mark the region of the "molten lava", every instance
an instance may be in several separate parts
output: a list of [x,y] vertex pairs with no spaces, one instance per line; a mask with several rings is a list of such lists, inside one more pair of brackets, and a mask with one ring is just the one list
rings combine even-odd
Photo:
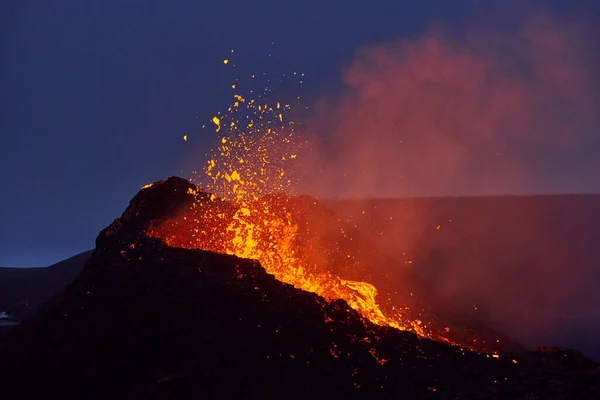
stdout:
[[268,273],[272,274],[279,280],[301,289],[319,294],[328,300],[343,299],[364,317],[377,324],[415,332],[424,336],[428,336],[418,320],[413,321],[408,319],[398,310],[391,316],[384,315],[377,302],[377,289],[371,283],[344,279],[329,271],[325,271],[312,261],[327,253],[328,249],[313,240],[312,231],[303,216],[308,210],[295,198],[283,195],[266,196],[257,200],[237,202],[224,200],[205,193],[199,193],[194,207],[180,217],[168,220],[151,227],[148,235],[162,238],[170,246],[186,248],[196,248],[258,260]]

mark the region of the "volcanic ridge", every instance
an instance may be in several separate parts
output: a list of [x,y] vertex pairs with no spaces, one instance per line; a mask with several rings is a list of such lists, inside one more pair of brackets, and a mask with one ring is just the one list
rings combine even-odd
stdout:
[[[335,214],[310,197],[271,196],[244,207],[204,192],[182,178],[172,178],[144,187],[131,201],[124,213],[99,234],[93,254],[76,280],[0,341],[0,379],[4,388],[28,397],[43,387],[45,393],[91,397],[122,396],[152,398],[194,397],[215,398],[461,398],[600,398],[600,366],[573,351],[542,347],[529,352],[506,336],[469,317],[450,304],[442,308],[427,302],[427,286],[407,272],[403,288],[385,288],[385,276],[378,275],[377,265],[399,261],[380,254],[368,239],[336,218]],[[268,215],[268,219],[257,217],[257,211]]]

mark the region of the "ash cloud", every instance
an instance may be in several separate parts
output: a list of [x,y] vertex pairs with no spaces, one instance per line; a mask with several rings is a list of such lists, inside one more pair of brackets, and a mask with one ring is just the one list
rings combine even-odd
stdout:
[[[600,149],[598,31],[580,15],[557,16],[547,12],[538,12],[506,23],[471,22],[457,28],[435,24],[424,35],[361,48],[343,73],[345,91],[324,96],[314,105],[312,117],[304,121],[306,144],[298,191],[328,198],[408,197],[591,192],[599,192]],[[374,204],[359,201],[335,204],[339,213],[373,236],[385,250],[397,256],[415,256],[414,268],[419,268],[444,295],[485,303],[492,320],[501,321],[501,328],[533,342],[547,338],[552,331],[586,330],[565,325],[564,318],[599,312],[600,296],[592,288],[600,284],[596,263],[600,258],[590,226],[592,222],[585,213],[598,208],[573,201],[544,203],[544,198],[528,202],[473,203],[479,211],[462,210],[467,202],[406,204],[396,201]],[[391,269],[399,266],[378,266]]]
[[593,68],[598,57],[594,30],[576,18],[558,18],[548,13],[539,13],[516,24],[495,28],[472,24],[460,29],[444,27],[438,24],[422,36],[360,48],[343,76],[346,87],[342,94],[328,96],[314,105],[312,118],[305,122],[311,137],[303,179],[302,191],[329,197],[410,196],[565,192],[592,190],[591,185],[600,186],[589,173],[595,158],[587,149],[598,139],[598,77]]

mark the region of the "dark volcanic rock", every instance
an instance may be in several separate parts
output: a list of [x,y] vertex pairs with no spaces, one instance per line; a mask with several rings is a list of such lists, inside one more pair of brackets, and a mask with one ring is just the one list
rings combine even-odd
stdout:
[[553,351],[503,355],[499,358],[419,338],[413,334],[373,325],[341,301],[328,303],[314,294],[302,291],[277,281],[256,262],[203,251],[171,248],[159,240],[146,237],[144,230],[151,219],[167,217],[185,203],[189,182],[172,178],[140,192],[123,215],[99,235],[95,252],[82,273],[63,293],[46,304],[38,314],[10,332],[0,344],[0,375],[2,391],[18,389],[22,397],[29,397],[43,389],[43,393],[95,398],[112,396],[142,398],[438,398],[593,398],[598,380],[597,364],[577,362],[576,368],[561,361],[575,355]]
[[159,221],[176,215],[184,209],[190,206],[194,199],[190,194],[190,190],[195,192],[196,187],[184,179],[176,177],[172,177],[167,180],[158,182],[141,190],[130,202],[129,206],[122,215],[100,233],[96,241],[96,255],[112,255],[110,251],[117,251],[125,244],[135,243],[144,233],[151,221]]

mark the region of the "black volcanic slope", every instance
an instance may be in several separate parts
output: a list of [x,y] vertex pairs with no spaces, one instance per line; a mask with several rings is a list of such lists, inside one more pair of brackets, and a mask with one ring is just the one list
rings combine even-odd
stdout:
[[146,237],[144,231],[150,220],[168,217],[187,205],[188,181],[173,178],[156,185],[155,190],[139,192],[121,217],[99,235],[93,255],[78,278],[61,294],[44,305],[39,313],[11,331],[0,344],[0,378],[3,392],[18,388],[23,398],[43,390],[44,394],[67,394],[90,398],[113,396],[143,398],[525,398],[599,398],[600,394],[598,365],[572,352],[553,349],[493,357],[419,338],[414,334],[376,326],[365,320],[341,301],[328,303],[314,294],[298,290],[273,278],[257,262],[203,251],[171,248],[159,240]]

